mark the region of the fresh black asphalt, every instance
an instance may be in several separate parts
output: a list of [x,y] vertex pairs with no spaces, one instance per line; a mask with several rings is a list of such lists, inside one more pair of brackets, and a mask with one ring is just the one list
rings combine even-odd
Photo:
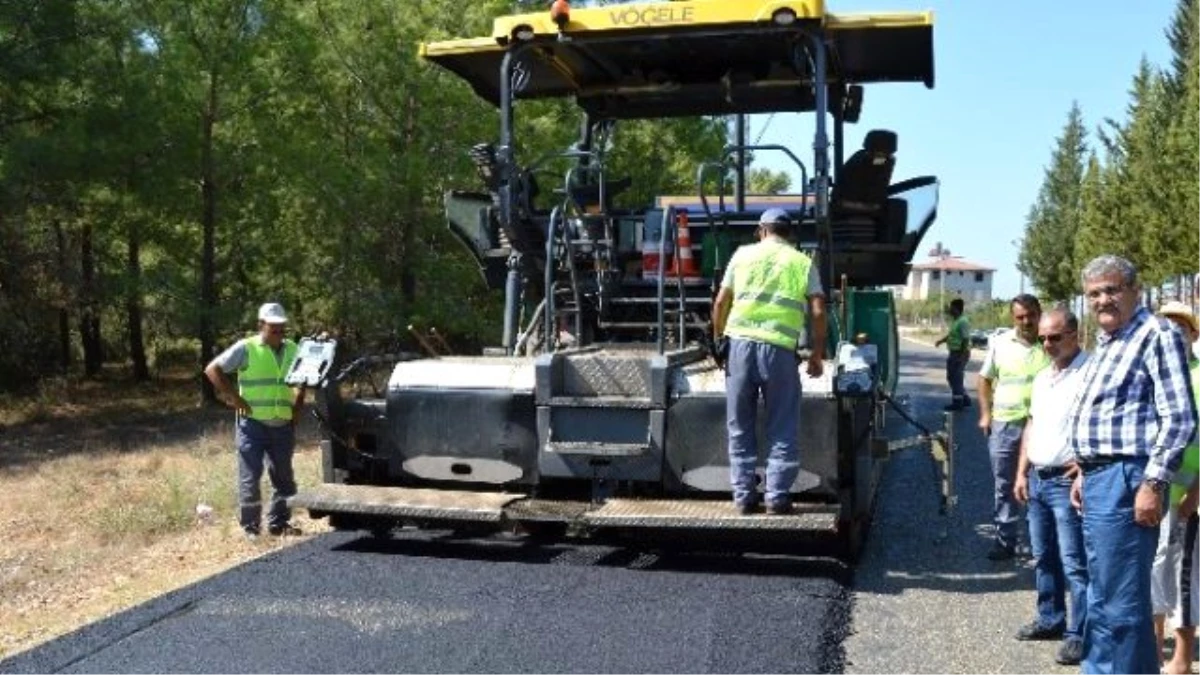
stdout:
[[762,556],[664,555],[605,545],[530,546],[514,539],[458,540],[443,534],[403,531],[391,542],[345,533],[328,534],[249,563],[90,626],[0,663],[2,672],[726,672],[837,672],[844,666],[841,646],[851,613],[847,570],[833,561]]
[[[841,672],[848,666],[846,651],[854,601],[849,568],[828,558],[687,553],[598,543],[534,545],[515,537],[458,538],[448,533],[403,530],[392,541],[351,533],[330,533],[281,550],[86,627],[0,663],[0,672],[242,673],[255,672]],[[916,413],[930,423],[939,416],[923,409],[940,403],[928,381],[921,384]],[[935,376],[938,363],[934,360],[904,370],[912,383]],[[906,489],[934,495],[931,475]]]

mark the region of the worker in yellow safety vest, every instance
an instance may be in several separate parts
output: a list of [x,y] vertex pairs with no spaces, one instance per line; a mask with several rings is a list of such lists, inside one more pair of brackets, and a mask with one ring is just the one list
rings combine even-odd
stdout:
[[1041,306],[1037,298],[1027,293],[1013,297],[1009,307],[1014,328],[993,336],[979,374],[978,387],[980,407],[979,428],[987,438],[994,481],[994,509],[995,541],[986,557],[997,562],[1015,557],[1019,535],[1020,507],[1014,496],[1013,490],[1020,454],[1020,441],[1029,411],[1034,376],[1051,363],[1037,337],[1038,324],[1041,316]]
[[774,207],[763,212],[757,232],[759,242],[738,248],[729,262],[713,308],[714,357],[726,370],[726,408],[731,479],[734,507],[743,515],[751,515],[758,509],[757,460],[758,455],[757,420],[758,398],[762,395],[767,418],[764,427],[768,449],[764,488],[767,515],[782,515],[792,512],[791,492],[800,470],[797,440],[801,392],[797,351],[807,316],[810,320],[811,351],[806,370],[810,377],[822,376],[826,328],[824,294],[818,273],[810,258],[787,241],[792,224],[786,211]]
[[[284,337],[287,315],[279,303],[266,303],[260,307],[258,315],[258,333],[238,341],[210,362],[204,371],[220,397],[237,412],[236,437],[238,463],[239,521],[246,537],[252,541],[259,536],[262,507],[260,483],[265,466],[274,491],[267,517],[269,533],[276,536],[299,535],[301,530],[291,524],[287,499],[297,493],[293,469],[295,426],[305,399],[304,387],[293,390],[284,381],[297,355],[297,343]],[[235,393],[227,375],[236,372],[238,384]]]
[[[1161,668],[1164,673],[1190,673],[1197,624],[1200,616],[1200,516],[1196,510],[1200,501],[1200,485],[1196,482],[1200,469],[1200,447],[1194,439],[1184,451],[1184,458],[1170,486],[1168,505],[1159,528],[1159,539],[1151,574],[1151,595],[1158,652],[1162,654],[1165,641],[1165,629],[1169,619],[1174,632],[1174,645],[1171,660]],[[1200,339],[1200,324],[1189,306],[1179,301],[1168,301],[1158,309],[1157,314],[1172,321],[1186,337],[1186,341],[1190,346]],[[1200,407],[1200,362],[1190,353],[1189,366],[1195,402]]]

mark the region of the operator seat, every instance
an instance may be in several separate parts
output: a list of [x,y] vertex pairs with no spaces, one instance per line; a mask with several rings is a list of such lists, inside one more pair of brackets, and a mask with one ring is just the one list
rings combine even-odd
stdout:
[[833,189],[831,196],[831,207],[836,215],[862,215],[877,217],[882,215],[888,198],[888,190],[895,165],[895,153],[897,149],[897,134],[891,130],[876,129],[868,132],[863,141],[863,147],[852,155],[844,164],[840,179]]

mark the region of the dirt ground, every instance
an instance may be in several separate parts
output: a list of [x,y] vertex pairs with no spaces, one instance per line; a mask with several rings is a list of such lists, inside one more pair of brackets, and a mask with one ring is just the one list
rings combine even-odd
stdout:
[[[244,540],[236,523],[235,466],[231,412],[198,406],[194,380],[167,379],[136,386],[115,382],[61,384],[57,390],[31,397],[0,399],[0,542],[0,658],[5,658],[117,612],[328,529],[298,512],[293,520],[306,534],[296,538],[261,537],[256,543]],[[309,419],[300,426],[295,463],[297,479],[302,487],[319,481],[320,462],[315,425]]]

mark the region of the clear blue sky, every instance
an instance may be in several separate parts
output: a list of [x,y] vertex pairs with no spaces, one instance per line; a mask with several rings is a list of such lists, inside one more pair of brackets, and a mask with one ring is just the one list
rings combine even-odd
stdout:
[[[1164,32],[1174,12],[1174,0],[1012,0],[999,3],[991,0],[827,0],[827,11],[838,13],[873,11],[933,10],[936,87],[929,91],[920,84],[887,84],[866,87],[861,121],[846,128],[847,156],[860,145],[862,136],[872,128],[890,128],[899,134],[894,181],[922,175],[937,175],[941,180],[939,218],[922,242],[919,258],[939,240],[955,254],[997,269],[993,293],[1000,297],[1015,295],[1019,285],[1014,242],[1022,236],[1026,213],[1035,199],[1056,137],[1061,133],[1072,101],[1078,101],[1090,131],[1108,117],[1124,121],[1132,78],[1143,55],[1159,67],[1169,66],[1170,50]],[[795,115],[777,115],[770,123],[761,142],[786,144],[806,151],[800,158],[811,162],[811,121]],[[752,117],[749,140],[758,138],[767,117]],[[760,164],[780,171],[785,165],[763,153]]]

